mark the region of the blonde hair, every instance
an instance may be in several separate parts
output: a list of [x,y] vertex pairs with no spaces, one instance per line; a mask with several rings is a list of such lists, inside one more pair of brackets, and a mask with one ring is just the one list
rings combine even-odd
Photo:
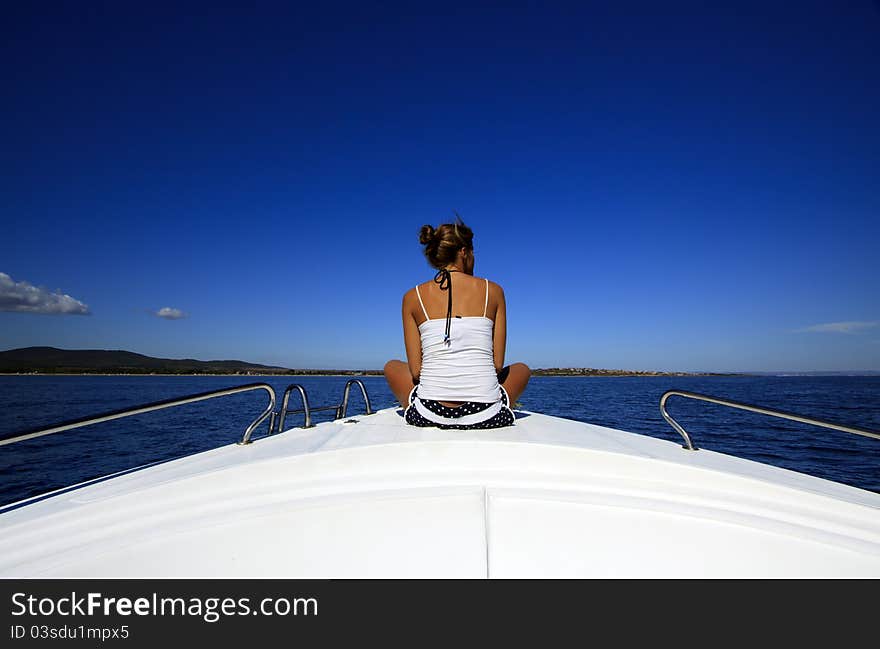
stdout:
[[419,237],[420,243],[425,246],[424,253],[431,266],[438,269],[446,267],[457,259],[458,251],[462,248],[473,249],[473,231],[465,224],[457,214],[456,222],[441,224],[436,229],[430,225],[423,225],[420,230]]

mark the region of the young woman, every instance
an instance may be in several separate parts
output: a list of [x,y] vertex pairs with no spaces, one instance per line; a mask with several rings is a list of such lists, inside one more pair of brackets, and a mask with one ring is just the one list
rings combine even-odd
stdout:
[[507,323],[504,292],[501,286],[487,279],[474,277],[473,232],[459,218],[456,223],[443,224],[436,229],[429,225],[421,227],[420,238],[428,262],[438,271],[433,280],[418,285],[404,294],[402,308],[404,338],[407,361],[391,360],[385,365],[384,373],[391,390],[406,409],[405,418],[410,425],[460,429],[491,428],[512,425],[515,419],[510,407],[524,391],[530,377],[530,369],[521,362],[504,367]]

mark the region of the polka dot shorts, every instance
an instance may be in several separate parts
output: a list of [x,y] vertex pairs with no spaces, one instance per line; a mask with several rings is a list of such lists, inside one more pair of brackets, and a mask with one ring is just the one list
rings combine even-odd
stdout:
[[[427,419],[418,412],[412,405],[412,401],[418,398],[415,390],[413,390],[410,403],[405,412],[405,419],[408,424],[420,427],[436,427],[442,429],[490,429],[513,425],[515,418],[509,407],[506,392],[502,389],[502,409],[493,416],[484,421],[470,424],[459,424],[439,423]],[[455,407],[448,407],[438,401],[425,399],[420,399],[421,404],[429,411],[443,418],[452,419],[481,412],[491,407],[492,403],[467,402]]]

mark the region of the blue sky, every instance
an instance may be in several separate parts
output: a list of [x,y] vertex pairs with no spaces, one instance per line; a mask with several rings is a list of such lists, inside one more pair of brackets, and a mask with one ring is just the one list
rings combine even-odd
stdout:
[[404,358],[399,305],[404,290],[432,276],[416,239],[421,224],[449,221],[456,210],[475,231],[476,274],[498,281],[508,294],[509,358],[535,367],[578,366],[656,370],[761,371],[880,370],[880,8],[876,2],[845,2],[759,2],[483,3],[412,5],[321,3],[321,10],[299,8],[297,3],[241,3],[233,8],[198,4],[64,3],[12,8],[4,21],[3,173],[0,177],[0,350],[35,345],[126,350],[169,358],[239,359],[289,367],[380,368],[389,357]]

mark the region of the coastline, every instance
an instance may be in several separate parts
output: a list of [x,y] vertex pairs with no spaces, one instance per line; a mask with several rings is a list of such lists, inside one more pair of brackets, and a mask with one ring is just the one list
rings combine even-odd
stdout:
[[[383,370],[368,368],[293,368],[234,360],[164,359],[122,350],[68,350],[51,347],[30,347],[0,351],[0,376],[52,375],[58,376],[217,376],[282,377],[323,376],[343,377],[384,376]],[[752,376],[880,376],[880,370],[793,371],[789,370],[765,371],[674,371],[615,369],[591,367],[553,366],[549,367],[531,367],[532,378],[550,376],[579,377],[721,377]]]
[[[760,377],[765,376],[788,377],[833,377],[844,376],[875,377],[880,376],[879,371],[801,372],[710,372],[700,373],[676,372],[660,373],[636,372],[558,373],[546,373],[534,371],[531,378],[557,377],[568,378],[588,378],[659,377]],[[155,376],[168,377],[231,376],[260,378],[285,377],[346,377],[355,378],[376,376],[383,377],[382,373],[347,373],[341,372],[278,373],[264,374],[208,373],[204,372],[192,373],[104,372],[0,372],[0,376],[142,376],[146,377]]]
[[[221,377],[219,376],[266,378],[301,377],[383,377],[381,372],[357,373],[353,372],[332,372],[278,373],[265,374],[214,373],[203,372],[193,373],[128,372],[0,372],[0,376],[128,376],[195,377],[204,376]],[[550,377],[587,378],[655,377],[703,377],[756,376],[750,373],[727,373],[647,372],[603,371],[592,373],[564,373],[533,371],[532,378]]]
[[190,378],[204,376],[218,377],[222,376],[251,378],[277,378],[311,376],[346,377],[383,376],[370,374],[349,374],[337,373],[317,374],[313,373],[305,374],[246,374],[224,373],[155,373],[135,372],[131,373],[115,372],[102,373],[94,372],[71,373],[67,372],[27,372],[9,373],[0,372],[0,376],[117,376],[136,376],[149,377],[153,376],[170,377],[186,377]]

